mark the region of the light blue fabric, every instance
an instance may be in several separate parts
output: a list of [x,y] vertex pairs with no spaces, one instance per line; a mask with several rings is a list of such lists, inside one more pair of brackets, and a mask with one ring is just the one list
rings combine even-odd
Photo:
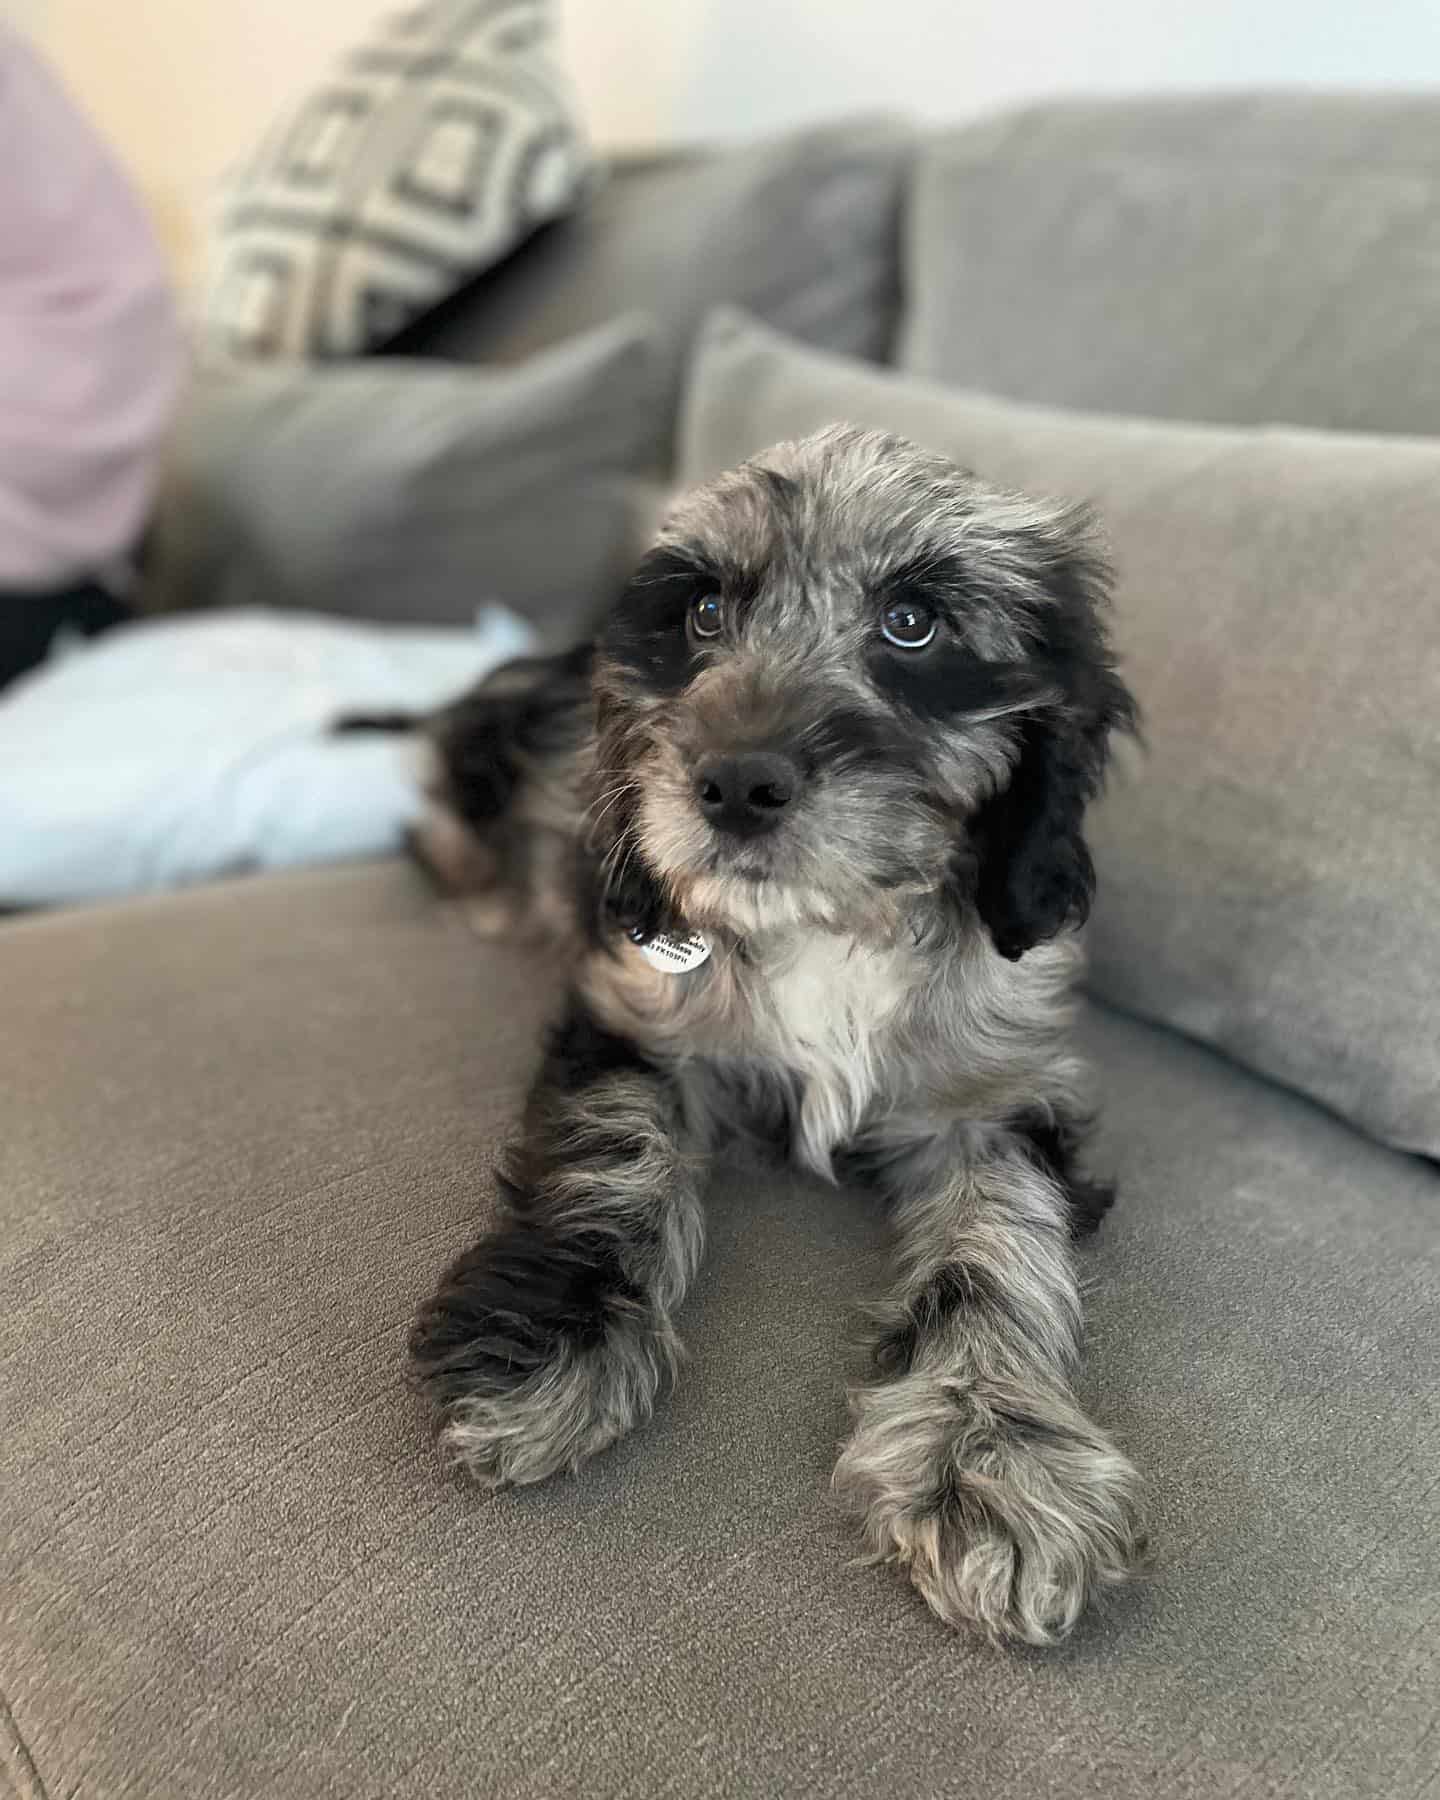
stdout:
[[151,621],[124,628],[54,660],[0,696],[0,905],[45,905],[170,888],[245,870],[322,863],[385,853],[398,847],[420,804],[414,745],[406,735],[330,735],[330,721],[348,711],[431,709],[534,642],[531,627],[502,608],[483,609],[473,629],[365,626],[328,616],[248,610]]

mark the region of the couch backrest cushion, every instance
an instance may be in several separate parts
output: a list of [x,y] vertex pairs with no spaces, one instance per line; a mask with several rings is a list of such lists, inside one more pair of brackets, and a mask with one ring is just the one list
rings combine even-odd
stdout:
[[894,121],[861,119],[809,130],[714,155],[677,155],[619,168],[577,213],[552,227],[396,341],[400,354],[510,364],[622,312],[645,310],[655,321],[671,401],[650,444],[655,468],[669,473],[673,422],[686,353],[708,307],[732,301],[803,341],[870,360],[889,357],[898,323],[899,212],[914,145],[910,133]]
[[705,335],[687,396],[682,471],[690,481],[840,418],[897,431],[961,461],[1002,486],[1094,502],[1109,533],[1119,573],[1115,629],[1125,671],[1145,709],[1149,757],[1123,769],[1091,816],[1090,836],[1102,880],[1090,934],[1093,987],[1103,998],[1220,1046],[1254,1068],[1310,1094],[1390,1143],[1440,1156],[1440,644],[1440,443],[1299,432],[1237,431],[1051,412],[920,383],[795,346],[749,322],[724,314]]
[[1440,257],[1440,95],[1255,94],[1042,105],[940,136],[921,150],[907,232],[906,264],[910,309],[899,360],[910,372],[1020,399],[1140,415],[1245,424],[1274,421],[1351,430],[1440,433],[1440,358],[1434,354]]
[[515,369],[448,368],[439,364],[381,361],[303,369],[240,369],[199,375],[178,428],[154,530],[143,600],[156,611],[181,606],[296,606],[367,619],[469,625],[483,601],[498,599],[533,621],[546,641],[568,642],[585,627],[622,581],[655,509],[655,489],[640,473],[661,400],[657,362],[644,318],[613,321]]

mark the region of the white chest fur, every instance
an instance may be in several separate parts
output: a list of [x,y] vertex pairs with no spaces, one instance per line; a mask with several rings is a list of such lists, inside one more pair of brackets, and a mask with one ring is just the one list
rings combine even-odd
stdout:
[[878,1090],[914,978],[914,953],[901,948],[865,946],[847,938],[812,932],[760,949],[752,992],[752,1030],[756,1051],[799,1075],[804,1086],[794,1148],[802,1160],[817,1171],[829,1175],[831,1153],[854,1133]]
[[751,936],[742,947],[721,940],[703,965],[683,973],[661,972],[632,943],[617,956],[600,951],[586,961],[581,989],[603,1023],[656,1053],[676,1059],[768,1065],[778,1078],[787,1072],[800,1091],[791,1147],[800,1162],[829,1177],[833,1152],[852,1137],[883,1096],[894,1094],[936,972],[910,944],[863,942],[813,926]]

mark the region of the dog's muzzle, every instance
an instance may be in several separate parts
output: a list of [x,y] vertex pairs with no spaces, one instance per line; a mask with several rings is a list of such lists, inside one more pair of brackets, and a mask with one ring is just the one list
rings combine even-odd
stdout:
[[803,787],[803,772],[791,758],[777,752],[750,751],[742,753],[706,757],[697,768],[694,779],[695,796],[701,813],[716,832],[737,839],[751,839],[771,833],[784,819]]

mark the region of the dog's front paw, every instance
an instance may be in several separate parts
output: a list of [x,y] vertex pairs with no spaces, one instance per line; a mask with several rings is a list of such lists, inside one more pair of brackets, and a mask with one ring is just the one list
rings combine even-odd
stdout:
[[949,1377],[913,1374],[861,1392],[855,1400],[856,1429],[836,1468],[836,1487],[857,1513],[874,1559],[900,1563],[932,1610],[950,1626],[975,1625],[995,1640],[1052,1645],[1066,1636],[1098,1590],[1121,1581],[1143,1561],[1146,1552],[1138,1475],[1130,1463],[1063,1393],[975,1392]]
[[680,1348],[667,1319],[601,1281],[593,1268],[536,1256],[533,1245],[499,1236],[483,1242],[453,1267],[416,1322],[409,1344],[417,1384],[437,1408],[437,1436],[443,1452],[485,1487],[532,1484],[562,1470],[572,1470],[649,1417],[662,1384],[674,1375]]
[[568,1348],[520,1383],[512,1383],[504,1367],[474,1371],[467,1384],[443,1399],[437,1436],[442,1452],[484,1487],[532,1484],[564,1470],[572,1471],[651,1416],[658,1391],[674,1363],[666,1346],[639,1336],[623,1335],[584,1349]]

